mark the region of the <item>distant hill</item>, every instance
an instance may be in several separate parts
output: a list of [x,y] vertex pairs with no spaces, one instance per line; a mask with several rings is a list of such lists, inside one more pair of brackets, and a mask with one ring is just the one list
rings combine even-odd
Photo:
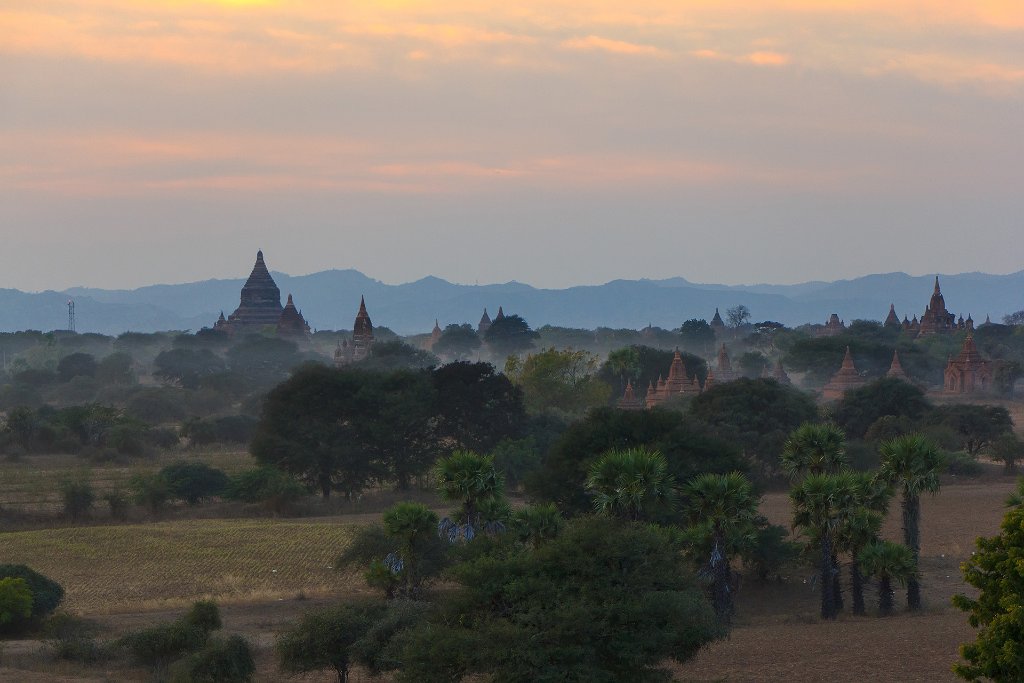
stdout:
[[[860,318],[882,320],[893,302],[900,317],[921,315],[932,291],[933,276],[912,277],[903,273],[876,274],[849,280],[782,285],[724,285],[692,283],[680,277],[664,280],[618,280],[600,285],[541,290],[518,282],[487,285],[458,285],[433,277],[398,285],[388,285],[354,270],[331,270],[298,277],[273,273],[284,297],[290,292],[313,329],[350,329],[362,294],[374,321],[404,335],[429,331],[437,318],[442,326],[455,322],[477,323],[485,306],[493,317],[499,305],[526,318],[535,328],[547,324],[571,327],[640,328],[648,324],[673,329],[689,318],[711,318],[717,306],[722,311],[741,303],[749,307],[754,320],[774,320],[790,325],[824,321],[833,311],[846,321]],[[0,331],[67,328],[67,298],[75,299],[78,331],[117,334],[125,331],[196,330],[212,324],[221,310],[228,314],[237,306],[243,278],[172,285],[154,285],[132,290],[75,288],[60,292],[27,293],[16,290],[0,290]],[[995,321],[1007,313],[1024,309],[1024,275],[1024,271],[1008,275],[973,273],[939,276],[949,310],[974,317],[980,324],[988,313]]]

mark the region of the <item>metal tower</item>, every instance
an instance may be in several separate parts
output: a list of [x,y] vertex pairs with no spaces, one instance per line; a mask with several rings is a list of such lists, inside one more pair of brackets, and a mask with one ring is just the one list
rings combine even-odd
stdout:
[[69,299],[67,303],[68,311],[68,330],[72,332],[76,332],[75,304],[73,300]]

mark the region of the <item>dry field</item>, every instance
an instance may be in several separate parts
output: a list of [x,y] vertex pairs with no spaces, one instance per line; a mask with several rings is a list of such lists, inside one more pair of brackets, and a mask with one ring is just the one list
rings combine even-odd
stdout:
[[[309,607],[365,591],[359,576],[340,574],[329,568],[355,525],[378,518],[376,513],[300,520],[199,519],[146,524],[78,527],[5,533],[2,537],[3,561],[27,563],[60,581],[67,588],[67,607],[102,624],[105,638],[151,623],[171,620],[193,599],[211,596],[222,603],[226,631],[245,634],[257,646],[261,681],[282,680],[274,666],[271,648],[276,631]],[[844,615],[835,623],[823,624],[817,619],[818,595],[811,585],[812,569],[802,569],[779,584],[744,584],[738,596],[739,617],[730,638],[706,649],[695,660],[675,669],[680,681],[954,681],[949,667],[957,657],[958,643],[973,637],[964,615],[950,606],[950,596],[965,589],[957,565],[972,552],[976,536],[996,533],[1004,510],[1003,500],[1016,484],[991,465],[982,479],[959,482],[949,478],[939,495],[924,499],[922,514],[923,585],[927,608],[921,615],[901,614],[885,619]],[[145,673],[123,669],[99,671],[54,664],[40,655],[38,643],[6,643],[3,650],[0,680],[145,680]],[[788,526],[790,512],[785,493],[767,494],[762,509],[773,521]],[[896,504],[884,531],[887,538],[900,538],[899,510]],[[326,674],[296,680],[325,681],[336,680]]]

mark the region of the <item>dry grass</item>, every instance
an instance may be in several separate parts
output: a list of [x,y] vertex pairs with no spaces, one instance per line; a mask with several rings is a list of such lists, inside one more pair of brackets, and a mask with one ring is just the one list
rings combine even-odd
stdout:
[[66,607],[88,615],[177,607],[201,598],[213,598],[220,602],[269,601],[294,597],[301,592],[312,597],[336,592],[345,584],[360,583],[353,577],[341,575],[329,567],[352,534],[350,525],[321,520],[189,520],[139,525],[69,528],[14,532],[3,535],[4,561],[27,564],[60,582],[67,589]]
[[87,477],[99,498],[104,494],[115,489],[125,490],[130,479],[136,475],[153,473],[173,462],[183,459],[195,459],[231,474],[254,466],[254,460],[245,450],[210,450],[162,451],[158,457],[132,459],[128,464],[110,463],[95,464],[74,455],[40,455],[24,456],[15,461],[0,460],[0,507],[20,512],[39,513],[53,513],[61,507],[59,484],[63,479]]

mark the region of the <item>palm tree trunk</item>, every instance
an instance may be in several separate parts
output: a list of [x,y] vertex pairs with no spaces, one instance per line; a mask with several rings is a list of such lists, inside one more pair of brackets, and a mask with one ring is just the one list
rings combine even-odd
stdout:
[[844,602],[842,594],[841,577],[840,565],[836,553],[833,551],[831,559],[832,567],[834,602],[835,609],[838,614],[844,607]]
[[831,547],[830,540],[827,533],[822,533],[821,544],[822,555],[820,568],[821,572],[821,618],[826,619],[834,619],[836,615],[835,605],[834,600],[835,596],[833,586],[833,568]]
[[722,624],[729,625],[733,611],[733,603],[731,591],[731,570],[728,560],[723,551],[725,544],[721,534],[716,532],[712,563],[712,599],[717,618]]
[[852,607],[853,614],[858,615],[865,615],[866,611],[864,599],[863,586],[863,576],[860,569],[859,563],[855,554],[850,566],[851,589],[853,602]]
[[[905,490],[902,508],[905,543],[912,551],[915,563],[915,567],[919,566],[920,548],[919,523],[920,511],[919,496],[908,494]],[[910,610],[921,610],[921,600],[920,585],[916,577],[912,577],[907,584],[907,605]]]
[[887,576],[882,576],[879,581],[879,616],[890,616],[893,610],[894,601],[890,578]]

